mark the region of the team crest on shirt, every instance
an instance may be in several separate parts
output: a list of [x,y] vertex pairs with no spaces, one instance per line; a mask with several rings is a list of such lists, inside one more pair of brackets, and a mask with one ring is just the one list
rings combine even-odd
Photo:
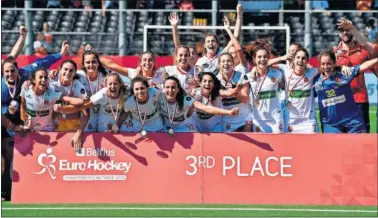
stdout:
[[244,80],[248,80],[248,76],[246,75],[244,75]]
[[276,78],[275,77],[271,77],[271,81],[274,83],[276,80]]
[[85,93],[85,89],[83,87],[80,91],[81,94],[84,94]]
[[231,124],[227,124],[226,127],[227,130],[230,130],[231,128]]
[[192,98],[189,96],[187,96],[186,99],[186,101],[191,101]]
[[304,77],[303,79],[306,84],[309,80],[307,77]]

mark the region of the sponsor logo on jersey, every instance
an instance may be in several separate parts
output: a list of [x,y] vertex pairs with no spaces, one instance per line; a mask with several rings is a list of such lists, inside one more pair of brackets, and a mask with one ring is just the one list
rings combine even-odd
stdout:
[[229,98],[223,98],[222,100],[223,106],[227,106],[236,105],[241,103],[240,101],[235,98],[237,97],[233,97]]
[[342,103],[344,103],[346,100],[345,95],[342,95],[338,96],[322,100],[322,103],[324,107],[327,107]]
[[206,113],[207,112],[199,111],[197,110],[196,112],[198,116],[198,118],[203,119],[204,120],[209,119],[214,116],[214,115]]

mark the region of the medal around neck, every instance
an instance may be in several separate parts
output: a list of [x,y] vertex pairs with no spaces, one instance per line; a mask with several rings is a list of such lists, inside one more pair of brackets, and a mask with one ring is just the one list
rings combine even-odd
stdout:
[[175,132],[173,128],[169,128],[171,129],[168,129],[168,135],[170,136],[174,136],[175,134]]
[[112,125],[112,130],[114,133],[118,133],[119,129],[118,125],[115,123]]
[[142,130],[140,133],[142,137],[146,137],[147,135],[147,131],[143,129]]
[[13,114],[12,115],[16,113],[18,109],[18,102],[14,100],[13,99],[10,103],[8,108],[9,114]]
[[63,113],[61,114],[62,118],[62,119],[66,119],[67,115]]

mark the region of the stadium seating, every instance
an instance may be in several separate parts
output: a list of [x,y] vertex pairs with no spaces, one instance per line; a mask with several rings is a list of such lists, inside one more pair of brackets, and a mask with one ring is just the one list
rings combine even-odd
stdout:
[[[100,53],[112,55],[118,53],[119,12],[113,11],[107,12],[104,18],[100,11],[90,13],[87,11],[76,12],[72,11],[35,11],[33,14],[33,20],[32,24],[34,33],[41,31],[43,23],[46,22],[50,31],[57,32],[89,32],[89,35],[72,34],[66,35],[53,35],[52,53],[58,51],[63,40],[68,39],[71,46],[71,52],[75,54],[83,43],[89,43],[94,45]],[[358,29],[363,32],[366,26],[367,20],[373,17],[377,17],[377,13],[349,13],[337,12],[335,13],[312,13],[312,20],[311,29],[313,36],[313,50],[315,55],[321,51],[337,44],[339,40],[336,29],[336,21],[342,17],[346,17],[351,20]],[[128,55],[132,55],[140,53],[143,49],[143,28],[145,24],[160,25],[169,25],[168,18],[170,12],[149,12],[145,11],[137,12],[133,12],[127,11],[124,23],[126,27],[126,45]],[[159,55],[171,55],[174,49],[171,30],[165,29],[155,29],[149,31],[148,48],[155,53]],[[285,50],[286,41],[284,32],[277,34],[277,31],[272,31],[268,30],[254,30],[242,31],[241,39],[243,44],[247,44],[259,37],[270,36],[273,43],[273,49],[281,55]],[[304,13],[295,14],[291,13],[286,13],[283,21],[290,26],[291,32],[291,42],[295,42],[304,43]],[[17,30],[19,25],[24,24],[25,14],[21,11],[2,10],[1,30]],[[203,34],[205,30],[188,30],[180,30],[180,39],[182,44],[191,45],[203,40]],[[2,53],[9,53],[12,47],[17,40],[18,34],[14,33],[2,33]],[[248,19],[248,14],[246,11],[243,25],[248,26],[263,26],[278,25],[278,23],[269,23],[253,19]],[[192,25],[195,18],[194,12],[180,13],[180,25]],[[217,31],[221,45],[226,45],[228,41],[228,35],[223,31]],[[203,15],[202,14],[197,23],[210,23],[211,18],[211,14]]]

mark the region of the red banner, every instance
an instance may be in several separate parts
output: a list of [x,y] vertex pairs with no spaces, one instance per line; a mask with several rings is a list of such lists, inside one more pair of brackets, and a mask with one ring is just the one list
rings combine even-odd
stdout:
[[144,139],[135,134],[118,134],[102,133],[86,134],[83,154],[76,154],[70,144],[73,133],[33,133],[24,138],[16,137],[14,159],[12,203],[194,203],[261,204],[304,204],[327,205],[377,205],[377,149],[376,134],[342,135],[289,135],[231,134],[222,134],[178,133],[174,138],[161,133],[151,133]]

